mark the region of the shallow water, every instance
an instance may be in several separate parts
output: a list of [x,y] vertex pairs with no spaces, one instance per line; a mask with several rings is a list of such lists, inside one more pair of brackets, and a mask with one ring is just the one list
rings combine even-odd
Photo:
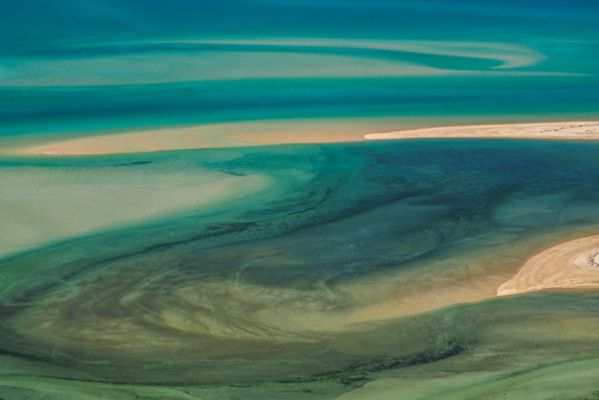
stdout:
[[65,134],[86,135],[99,131],[218,122],[284,119],[341,119],[339,130],[349,129],[356,118],[369,118],[373,127],[393,118],[392,130],[405,126],[473,122],[579,119],[597,117],[599,94],[598,7],[593,1],[579,0],[477,2],[471,0],[448,3],[433,1],[288,1],[240,0],[223,2],[178,0],[164,6],[156,2],[58,1],[50,3],[39,0],[25,4],[10,2],[0,20],[0,136],[33,135],[37,141],[45,138],[39,134]]
[[244,146],[243,138],[261,132],[273,136],[311,134],[324,143],[334,134],[356,141],[366,133],[414,127],[498,122],[586,120],[599,117],[599,3],[583,0],[438,1],[434,0],[263,0],[189,1],[36,0],[4,3],[0,15],[0,399],[88,400],[111,399],[522,399],[599,400],[599,296],[593,292],[545,292],[497,299],[496,289],[515,274],[529,256],[551,245],[599,230],[599,143],[445,140],[234,148],[79,157],[10,156],[15,148],[59,139],[147,129],[166,136],[178,127],[201,126],[213,146]]
[[[498,285],[511,277],[527,256],[558,240],[596,230],[599,224],[598,197],[599,161],[597,144],[512,141],[439,140],[340,145],[292,146],[165,153],[141,156],[117,156],[77,159],[8,159],[2,169],[16,169],[33,164],[37,169],[97,171],[98,176],[123,171],[154,173],[174,166],[184,175],[198,170],[250,179],[262,175],[272,186],[241,199],[75,238],[2,259],[1,263],[2,362],[9,377],[45,377],[51,381],[24,380],[22,394],[33,385],[57,385],[73,392],[80,386],[65,379],[108,383],[186,385],[220,385],[225,399],[232,383],[248,385],[247,393],[261,393],[269,382],[301,397],[304,390],[321,391],[325,399],[413,365],[438,365],[433,361],[457,357],[461,369],[510,370],[542,362],[592,357],[595,344],[596,304],[595,295],[534,295],[418,314],[444,305],[492,298]],[[547,324],[568,327],[564,332],[535,337],[533,346],[521,335],[546,332]],[[195,387],[199,398],[220,386],[202,389]],[[528,349],[523,357],[517,346]]]

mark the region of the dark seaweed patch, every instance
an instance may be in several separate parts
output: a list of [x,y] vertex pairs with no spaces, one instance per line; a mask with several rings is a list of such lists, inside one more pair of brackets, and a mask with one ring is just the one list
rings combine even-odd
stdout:
[[141,161],[137,161],[122,163],[114,164],[115,167],[122,167],[135,166],[151,164],[154,161],[146,160],[139,160]]
[[293,383],[328,380],[338,382],[344,386],[359,387],[372,380],[371,374],[387,370],[411,367],[413,366],[431,363],[461,354],[467,351],[469,347],[467,343],[453,339],[440,348],[396,357],[386,356],[379,356],[355,362],[343,369],[328,372],[311,376],[310,378],[280,381],[280,383]]

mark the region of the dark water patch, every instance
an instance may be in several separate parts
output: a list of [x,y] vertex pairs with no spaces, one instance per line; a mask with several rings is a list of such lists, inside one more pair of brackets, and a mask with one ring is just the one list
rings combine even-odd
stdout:
[[148,160],[141,160],[139,161],[130,161],[132,162],[114,164],[115,167],[123,167],[134,166],[147,165],[152,163],[154,161]]
[[372,379],[371,374],[383,371],[410,367],[432,363],[451,357],[459,355],[467,351],[470,345],[459,341],[451,341],[436,349],[406,355],[398,357],[383,356],[379,356],[366,361],[355,362],[344,369],[339,371],[334,371],[314,376],[315,380],[333,380],[338,381],[346,386],[360,387]]

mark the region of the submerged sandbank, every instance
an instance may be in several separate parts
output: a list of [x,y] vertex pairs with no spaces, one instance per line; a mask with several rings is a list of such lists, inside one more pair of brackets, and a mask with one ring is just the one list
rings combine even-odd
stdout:
[[568,241],[549,248],[530,258],[514,277],[500,286],[497,291],[497,295],[501,296],[518,294],[548,289],[599,289],[599,235],[593,235]]
[[364,123],[357,122],[351,126],[340,126],[337,122],[325,121],[267,121],[251,121],[240,123],[229,123],[152,129],[96,134],[90,136],[42,138],[40,142],[14,143],[0,151],[6,154],[63,156],[78,156],[112,154],[138,153],[215,148],[246,147],[267,145],[290,144],[329,143],[362,141],[365,133],[368,129]]
[[72,168],[55,166],[47,168],[27,167],[4,168],[0,170],[0,180],[2,188],[0,192],[0,207],[2,214],[0,221],[0,256],[20,251],[53,241],[101,229],[110,229],[121,226],[217,206],[238,200],[264,189],[270,184],[268,178],[258,174],[235,176],[199,168],[182,171],[169,171],[167,167],[123,168],[115,167],[93,168]]
[[477,138],[564,140],[582,140],[586,141],[599,140],[599,121],[558,122],[452,126],[389,131],[381,133],[368,133],[372,128],[368,124],[350,123],[346,126],[323,121],[297,124],[252,122],[208,125],[135,131],[70,138],[57,139],[44,143],[18,145],[4,151],[12,154],[31,155],[60,155],[75,156],[109,154],[132,153],[210,148],[260,146],[267,145],[333,143],[369,140],[423,139],[444,138]]

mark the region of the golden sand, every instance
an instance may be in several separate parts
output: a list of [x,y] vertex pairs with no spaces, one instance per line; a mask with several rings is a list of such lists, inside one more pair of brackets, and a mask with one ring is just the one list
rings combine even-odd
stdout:
[[501,296],[518,294],[548,289],[599,289],[599,235],[593,235],[568,241],[549,248],[530,258],[515,276],[500,286],[497,291],[497,295]]

